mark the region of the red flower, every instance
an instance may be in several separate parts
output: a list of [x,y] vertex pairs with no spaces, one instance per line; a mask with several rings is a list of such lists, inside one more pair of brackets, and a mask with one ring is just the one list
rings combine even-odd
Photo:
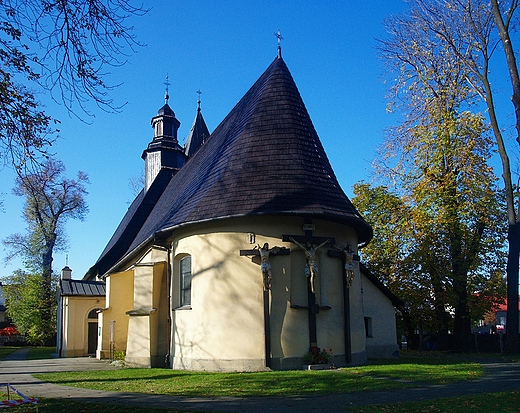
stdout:
[[16,328],[14,327],[6,327],[0,330],[0,336],[14,336],[19,334]]

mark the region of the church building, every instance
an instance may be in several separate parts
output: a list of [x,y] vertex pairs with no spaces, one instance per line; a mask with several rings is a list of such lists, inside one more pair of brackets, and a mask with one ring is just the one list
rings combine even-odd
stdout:
[[277,57],[214,131],[210,135],[199,107],[185,146],[179,144],[177,134],[180,123],[167,101],[152,120],[154,137],[142,154],[145,165],[145,183],[95,264],[90,269],[82,281],[105,281],[106,301],[98,313],[97,358],[110,358],[115,352],[124,353],[126,365],[134,366],[216,371],[255,371],[267,369],[301,369],[306,354],[318,348],[327,352],[336,366],[363,364],[370,357],[392,357],[398,353],[394,307],[401,302],[359,262],[358,249],[372,239],[372,229],[356,210],[340,187],[294,81],[278,48]]

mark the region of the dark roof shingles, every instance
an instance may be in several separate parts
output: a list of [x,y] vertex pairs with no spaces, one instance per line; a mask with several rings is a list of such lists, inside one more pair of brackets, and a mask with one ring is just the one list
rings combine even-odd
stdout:
[[[118,248],[117,254],[110,254],[112,240],[103,253],[113,265],[160,232],[166,232],[179,225],[234,216],[287,214],[328,219],[351,225],[357,230],[360,242],[368,242],[372,236],[372,230],[356,210],[340,187],[292,77],[282,58],[277,58],[244,96],[199,149],[173,177],[143,224],[135,225],[133,217],[125,218],[113,237],[119,234],[119,247],[127,246],[125,254]],[[136,233],[128,234],[130,242],[120,242],[126,225],[141,229]],[[107,266],[103,264],[103,270],[109,270]]]
[[218,127],[199,151],[179,172],[172,180],[147,221],[130,247],[135,248],[156,232],[170,229],[181,224],[225,217],[261,214],[289,214],[308,215],[339,220],[354,225],[360,234],[360,242],[371,239],[371,229],[355,209],[340,187],[290,73],[282,59],[278,57]]

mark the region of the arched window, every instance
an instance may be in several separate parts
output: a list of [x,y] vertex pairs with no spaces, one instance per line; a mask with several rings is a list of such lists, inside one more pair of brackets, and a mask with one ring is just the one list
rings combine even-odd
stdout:
[[90,311],[87,317],[89,319],[98,319],[98,314],[99,308],[98,310],[97,308]]
[[179,261],[179,268],[180,290],[180,306],[191,306],[191,291],[192,279],[191,260],[191,256],[187,255]]

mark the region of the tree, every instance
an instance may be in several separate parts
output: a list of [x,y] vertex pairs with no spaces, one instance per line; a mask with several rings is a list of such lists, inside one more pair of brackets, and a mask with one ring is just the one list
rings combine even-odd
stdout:
[[17,177],[14,195],[25,196],[24,218],[28,225],[27,234],[13,234],[2,242],[11,250],[6,259],[9,260],[16,256],[21,256],[25,261],[26,266],[41,277],[39,309],[41,316],[42,322],[51,325],[53,316],[53,288],[52,284],[53,276],[52,264],[54,251],[64,247],[66,243],[64,225],[69,218],[82,220],[89,211],[85,200],[87,192],[84,185],[88,183],[88,177],[80,171],[75,180],[68,179],[63,176],[65,168],[62,162],[50,159],[37,172]]
[[414,243],[413,232],[412,211],[406,201],[388,188],[384,186],[373,186],[365,182],[355,183],[353,188],[355,196],[352,201],[370,224],[374,231],[374,236],[370,243],[361,250],[362,257],[368,267],[406,304],[399,308],[407,341],[409,348],[417,348],[420,342],[416,341],[415,330],[422,330],[419,326],[432,331],[437,331],[435,315],[431,310],[428,280],[418,271],[414,261],[410,259]]
[[70,112],[77,115],[88,114],[87,101],[95,101],[101,108],[109,110],[118,108],[107,94],[113,86],[105,82],[107,67],[120,66],[137,43],[128,24],[129,17],[146,13],[142,8],[132,6],[129,0],[92,0],[87,2],[80,0],[48,1],[1,0],[0,6],[0,157],[4,163],[11,163],[18,167],[24,166],[26,162],[48,154],[48,146],[54,141],[52,119],[39,109],[34,90],[41,89],[50,91],[54,99],[64,104]]
[[[384,186],[372,186],[366,183],[355,184],[353,202],[374,229],[374,240],[360,251],[368,267],[380,276],[385,284],[406,303],[400,310],[408,342],[411,348],[418,346],[415,331],[436,331],[440,348],[446,348],[448,330],[453,330],[457,322],[461,324],[455,332],[458,347],[467,347],[471,318],[479,321],[494,303],[492,299],[503,292],[503,275],[500,271],[503,255],[500,248],[504,240],[504,230],[492,223],[500,212],[498,203],[491,202],[491,206],[483,208],[476,216],[471,217],[471,209],[459,207],[459,213],[466,218],[455,220],[459,226],[460,243],[450,239],[450,228],[454,226],[444,222],[451,213],[439,202],[442,197],[435,188],[437,184],[429,182],[431,199],[426,199],[416,191],[401,191],[400,195]],[[461,271],[460,262],[468,263],[465,272]],[[452,251],[460,244],[464,247],[456,254]],[[458,319],[453,320],[450,309],[454,309]],[[487,222],[485,226],[475,222]],[[423,181],[417,187],[427,184]]]
[[[52,337],[55,332],[55,326],[56,304],[53,300],[51,304],[51,320],[44,320],[43,314],[40,310],[42,276],[38,274],[27,273],[21,270],[17,270],[10,276],[2,279],[3,286],[3,290],[6,300],[7,315],[13,320],[20,333],[24,335],[30,344],[39,345],[44,345],[48,339]],[[56,285],[56,277],[53,277],[52,286]]]
[[[478,94],[485,103],[491,126],[502,164],[502,177],[504,181],[508,228],[508,250],[507,275],[508,295],[510,302],[516,302],[518,295],[518,278],[520,243],[520,228],[519,215],[515,201],[515,192],[511,176],[511,169],[507,150],[500,126],[490,76],[490,65],[499,48],[499,42],[502,42],[513,90],[512,101],[515,109],[517,130],[520,135],[520,82],[510,33],[514,30],[513,20],[518,6],[518,1],[514,0],[504,2],[481,0],[413,0],[408,16],[389,20],[389,26],[394,28],[393,39],[404,39],[398,32],[405,25],[417,27],[416,36],[403,44],[416,46],[408,47],[404,55],[397,41],[382,42],[389,58],[393,52],[395,60],[400,60],[406,73],[411,76],[409,81],[403,76],[398,77],[403,82],[396,88],[405,91],[401,86],[423,76],[424,72],[422,65],[425,47],[435,58],[435,64],[449,69],[456,67],[461,70],[460,77],[466,87],[457,101],[469,104],[475,103],[473,96]],[[506,350],[513,352],[518,351],[518,313],[513,306],[509,306]],[[410,94],[416,97],[414,93],[412,89]]]

